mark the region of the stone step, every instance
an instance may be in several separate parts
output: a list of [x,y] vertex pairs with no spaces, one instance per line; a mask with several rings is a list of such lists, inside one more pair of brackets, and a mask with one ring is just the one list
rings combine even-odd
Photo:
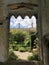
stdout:
[[18,61],[12,61],[1,64],[0,65],[41,65],[40,62],[41,61],[27,61],[22,60]]

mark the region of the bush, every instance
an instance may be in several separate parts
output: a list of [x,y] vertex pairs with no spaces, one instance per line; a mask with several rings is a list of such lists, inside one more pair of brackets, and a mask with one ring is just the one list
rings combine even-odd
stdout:
[[27,33],[27,32],[19,30],[17,30],[14,35],[14,41],[17,41],[17,43],[21,43],[19,42],[23,43],[26,37]]
[[14,29],[16,30],[11,31],[10,34],[10,39],[9,37],[10,43],[15,43],[13,42],[20,43],[24,43],[24,42],[27,36],[27,39],[28,37],[27,42],[29,39],[28,35],[30,35],[26,32],[28,31],[18,30]]
[[34,54],[34,55],[28,57],[28,60],[33,61],[34,60],[39,61],[38,54]]
[[16,50],[25,51],[24,47],[23,49],[21,48],[25,46],[29,47],[30,45],[30,35],[26,32],[28,31],[18,30],[14,29],[16,30],[10,31],[10,36],[9,41],[10,39],[9,44],[9,49],[12,49],[16,51]]
[[26,49],[25,47],[26,51],[29,51],[30,53],[31,49],[30,47],[26,47]]
[[25,40],[24,42],[25,46],[30,46],[30,35],[28,35]]
[[9,60],[8,58],[9,61],[13,60],[17,60],[18,58],[19,57],[15,55],[13,51],[10,51],[9,54]]
[[18,51],[19,50],[21,52],[25,52],[27,50],[23,47],[19,47]]
[[34,39],[35,41],[36,36],[35,32],[33,32],[31,31],[29,35],[27,32],[28,31],[24,31],[20,29],[15,30],[17,29],[13,29],[12,32],[10,29],[10,36],[9,40],[11,41],[9,41],[10,45],[9,43],[10,48],[9,46],[10,50],[12,48],[14,50],[18,50],[20,46],[21,47],[25,47],[24,46],[32,48],[30,50],[36,47],[36,44],[34,44]]
[[17,43],[13,43],[9,44],[9,50],[12,49],[16,51],[18,50],[18,48]]

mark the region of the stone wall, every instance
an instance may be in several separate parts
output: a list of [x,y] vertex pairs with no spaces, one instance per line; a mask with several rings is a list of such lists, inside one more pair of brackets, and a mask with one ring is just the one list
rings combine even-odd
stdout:
[[[49,3],[48,5],[49,1],[47,0],[40,0],[39,3],[39,21],[38,22],[40,23],[37,23],[39,28],[38,27],[40,41],[41,42],[40,46],[41,44],[40,49],[41,47],[40,51],[41,49],[40,53],[41,51],[41,58],[42,56],[41,61],[42,61],[44,65],[49,65],[48,62],[49,62],[48,60],[48,56],[47,49],[48,51],[46,44],[48,43],[44,42],[45,38],[43,37],[49,33],[49,11],[48,13],[49,9]],[[39,31],[39,29],[40,29],[40,30]]]
[[6,12],[5,14],[6,9],[4,7],[4,0],[3,1],[1,0],[0,3],[0,62],[3,62],[7,60],[8,54],[8,38],[7,34],[8,36],[8,31],[7,26],[8,28],[7,24],[6,17]]
[[[39,7],[39,8],[38,12],[39,10],[38,14],[37,27],[39,40],[40,40],[39,46],[40,50],[39,49],[40,53],[40,58],[42,63],[43,61],[44,65],[48,65],[49,60],[48,62],[47,57],[47,51],[46,53],[47,50],[45,44],[47,43],[43,42],[43,39],[44,35],[49,33],[49,0],[38,0],[39,2],[38,1]],[[8,25],[8,20],[6,20],[6,18],[8,15],[8,10],[7,5],[13,3],[17,2],[15,3],[19,2],[17,3],[22,2],[28,2],[37,3],[37,0],[31,1],[33,0],[29,1],[31,0],[24,0],[26,1],[22,0],[21,1],[19,0],[13,0],[15,1],[11,0],[1,0],[0,3],[0,62],[3,62],[7,60],[8,56],[8,32],[9,34]],[[46,50],[46,51],[45,52],[45,50]]]

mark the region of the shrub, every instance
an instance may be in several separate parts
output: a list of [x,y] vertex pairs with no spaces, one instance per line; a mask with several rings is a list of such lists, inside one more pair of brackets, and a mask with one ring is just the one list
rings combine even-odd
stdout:
[[11,49],[16,50],[17,48],[15,44],[9,44],[9,51]]
[[18,58],[19,57],[15,55],[13,51],[10,51],[9,54],[9,60],[8,58],[9,62],[11,60],[17,60]]
[[18,41],[16,42],[18,43],[22,42],[23,43],[26,37],[27,32],[23,31],[19,30],[21,31],[17,31],[14,35],[14,41]]
[[25,46],[30,46],[30,35],[28,35],[25,40],[25,42],[24,40]]
[[19,50],[21,52],[25,52],[27,50],[23,47],[19,47],[18,51]]
[[34,54],[34,55],[28,57],[28,60],[33,61],[34,60],[39,61],[38,54]]
[[[26,49],[22,48],[24,49],[21,48],[25,46],[29,47],[30,45],[30,35],[26,32],[28,31],[18,30],[14,29],[16,30],[10,31],[10,36],[9,41],[10,39],[9,44],[9,49],[18,50],[18,48],[21,52],[21,50],[24,51]],[[19,49],[19,47],[20,47],[20,48]]]
[[30,47],[26,47],[26,49],[25,47],[26,51],[29,51],[30,53],[31,49]]

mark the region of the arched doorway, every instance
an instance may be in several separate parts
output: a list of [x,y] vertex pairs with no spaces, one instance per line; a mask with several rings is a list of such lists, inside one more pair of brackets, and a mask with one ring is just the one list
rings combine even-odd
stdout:
[[[22,15],[23,18],[25,15],[28,14],[28,16],[30,16],[34,14],[34,12],[32,12],[32,10],[31,11],[29,10],[29,12],[28,11],[24,11],[24,12],[20,13],[20,11],[23,11],[23,9],[20,10],[18,13],[18,9],[17,12],[13,11],[13,9],[8,11],[8,13],[11,16],[11,14],[10,14],[12,12],[12,14],[14,14],[17,17],[16,15],[19,15],[19,14]],[[21,3],[21,5],[19,6],[28,8],[28,7],[24,6],[24,4],[26,5],[25,3]],[[40,26],[38,25],[37,28],[39,27],[41,29],[40,26],[41,26],[41,23],[40,23]],[[41,30],[38,29],[39,32],[41,32]],[[31,8],[29,7],[29,9],[32,9],[32,7]],[[36,12],[36,15],[37,15],[37,12]],[[8,28],[8,31],[9,31],[9,28]],[[35,6],[37,6],[36,4]],[[40,38],[42,38],[39,36]],[[41,60],[43,60],[43,58]],[[9,32],[6,32],[9,33]],[[8,34],[7,37],[9,34]],[[9,18],[7,17],[7,18]],[[28,4],[27,4],[28,5]],[[19,7],[18,8],[19,8]],[[9,21],[9,20],[8,20]],[[38,23],[37,23],[38,24]],[[7,41],[8,42],[8,41]],[[43,53],[43,52],[42,53]]]
[[[17,50],[17,53],[18,51],[23,51],[23,48],[26,53],[26,51],[30,51],[33,50],[33,49],[37,51],[37,47],[36,47],[36,44],[38,40],[36,38],[38,37],[36,37],[37,29],[36,29],[36,19],[35,16],[33,16],[30,19],[29,16],[25,16],[23,20],[21,16],[18,16],[16,19],[12,14],[12,17],[10,18],[10,30],[15,36],[14,37],[16,39],[14,42],[14,39],[12,38],[13,40],[12,40],[13,41],[12,44],[16,44],[15,46],[12,46],[13,49],[15,48],[15,52]],[[22,42],[19,35],[19,39],[17,40],[16,38],[16,35],[14,33],[16,33],[16,31],[18,31],[19,30],[18,34],[20,31],[22,31],[21,33],[23,32],[27,32],[28,34],[27,36],[30,36],[28,37],[23,41],[23,44],[21,44]],[[33,52],[34,54],[37,54],[38,52],[36,53]],[[16,41],[17,43],[20,43],[20,44],[16,44]],[[18,40],[20,40],[20,42],[18,42]],[[29,47],[27,43],[29,43]],[[20,55],[20,54],[17,54],[17,55]],[[23,55],[24,57],[25,55]],[[22,39],[22,40],[24,40]],[[20,46],[20,48],[19,47]],[[29,48],[27,49],[27,48]],[[38,57],[38,55],[37,56]],[[30,57],[28,56],[28,57]],[[14,33],[13,32],[14,32]],[[18,37],[17,37],[18,38]],[[21,37],[22,38],[22,37]],[[36,40],[35,39],[36,39]],[[17,40],[17,41],[16,40]],[[27,41],[26,40],[27,40]],[[19,46],[18,46],[19,45]],[[20,45],[21,45],[21,46]],[[18,48],[17,48],[18,47]],[[34,47],[34,48],[33,47]],[[21,48],[22,48],[22,49]],[[25,48],[26,48],[26,49]],[[29,49],[30,48],[30,49]],[[21,49],[21,50],[20,49]],[[29,53],[28,53],[29,54]],[[22,55],[21,55],[22,56]],[[25,60],[25,59],[24,60]]]

